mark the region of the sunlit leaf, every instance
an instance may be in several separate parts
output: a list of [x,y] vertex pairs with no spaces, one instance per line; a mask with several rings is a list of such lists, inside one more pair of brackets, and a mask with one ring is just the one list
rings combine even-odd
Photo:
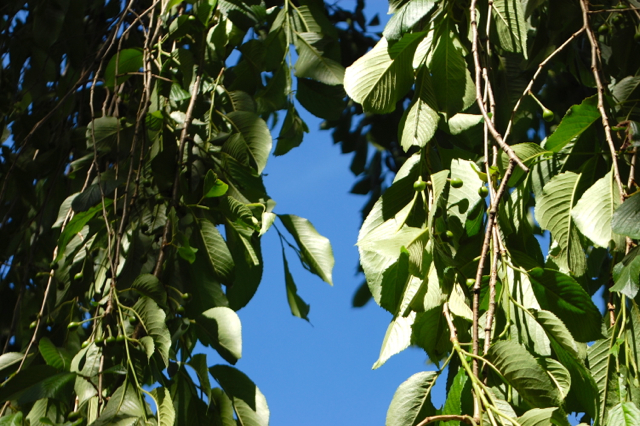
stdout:
[[593,186],[586,190],[571,212],[572,217],[576,225],[583,235],[587,237],[597,245],[606,248],[612,240],[616,242],[616,248],[621,249],[624,245],[624,240],[621,236],[614,233],[610,225],[614,211],[620,204],[620,197],[618,189],[613,177],[613,172],[609,172],[607,175],[597,181]]
[[497,0],[493,2],[493,16],[496,23],[496,30],[498,34],[498,39],[502,48],[508,52],[523,53],[525,60],[527,57],[527,27],[522,6],[521,0]]
[[613,232],[631,237],[635,239],[640,238],[640,193],[636,193],[624,201],[615,211],[612,218],[611,225]]
[[143,296],[136,303],[133,307],[134,311],[141,317],[142,323],[147,334],[153,339],[155,346],[165,365],[168,364],[171,341],[170,335],[165,322],[166,314],[157,304],[153,299]]
[[572,106],[565,115],[555,131],[549,136],[544,145],[544,148],[554,152],[558,152],[571,141],[579,136],[593,124],[597,120],[601,117],[597,107],[597,94],[585,99],[581,104]]
[[539,365],[535,359],[524,347],[513,341],[498,341],[492,345],[486,357],[492,362],[505,378],[533,408],[542,408],[559,406],[561,401],[561,395],[543,368]]
[[242,342],[241,323],[237,314],[232,310],[226,307],[214,307],[202,313],[197,322],[201,329],[208,338],[202,342],[210,345],[215,348],[222,357],[231,364],[235,364],[242,356]]
[[405,35],[401,40],[390,46],[385,38],[381,39],[374,48],[347,68],[344,79],[344,84],[347,94],[355,101],[362,104],[364,110],[369,112],[382,113],[392,112],[395,108],[397,101],[401,99],[411,87],[414,81],[412,65],[413,55],[420,40],[425,36],[421,33]]
[[318,233],[311,223],[306,219],[292,215],[278,215],[286,229],[291,233],[299,247],[301,255],[301,260],[308,266],[310,271],[318,276],[331,285],[333,285],[332,278],[332,271],[334,264],[333,252],[329,240]]
[[435,413],[435,409],[431,401],[431,392],[438,377],[438,373],[433,371],[424,371],[415,374],[399,386],[394,395],[387,413],[385,426],[399,426],[414,425],[420,422],[421,419]]

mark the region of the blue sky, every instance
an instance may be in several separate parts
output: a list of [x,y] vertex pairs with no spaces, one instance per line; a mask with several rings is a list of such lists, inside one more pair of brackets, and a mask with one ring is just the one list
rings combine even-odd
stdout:
[[[351,299],[364,277],[357,274],[358,252],[355,244],[361,221],[361,209],[367,198],[348,193],[356,180],[349,169],[351,155],[342,155],[339,146],[333,145],[330,132],[319,131],[320,120],[299,109],[311,132],[305,138],[302,145],[281,157],[270,157],[266,168],[264,181],[269,194],[277,203],[275,212],[293,214],[309,219],[320,233],[331,240],[335,261],[333,288],[302,268],[294,252],[287,248],[287,258],[300,296],[311,305],[310,323],[292,316],[287,303],[281,249],[275,229],[268,232],[262,239],[265,268],[261,285],[252,301],[239,312],[243,328],[243,356],[236,366],[250,377],[266,396],[271,412],[271,426],[384,425],[388,407],[398,386],[412,375],[420,371],[437,369],[428,363],[424,350],[411,347],[393,357],[377,370],[371,369],[378,356],[391,315],[371,301],[363,308],[351,308]],[[381,33],[389,17],[386,0],[368,0],[365,12],[367,22],[378,13],[381,25],[369,29]],[[432,399],[436,407],[441,407],[445,399],[446,373],[441,376],[432,392]],[[214,351],[207,351],[209,365],[224,362]],[[336,5],[348,10],[354,10],[355,0],[341,0]],[[549,247],[548,231],[540,241],[543,248]],[[576,418],[571,418],[572,424],[578,424]]]
[[[270,195],[278,204],[274,212],[294,214],[309,219],[320,233],[331,240],[335,256],[334,287],[328,285],[302,268],[294,252],[288,249],[287,256],[300,296],[311,305],[310,324],[291,315],[286,298],[281,248],[275,229],[268,232],[263,239],[264,270],[263,281],[254,298],[239,314],[243,327],[243,356],[236,366],[250,377],[266,396],[270,408],[272,425],[384,425],[387,409],[397,387],[414,373],[435,367],[425,365],[426,357],[422,349],[410,348],[392,358],[378,370],[372,370],[391,316],[372,301],[362,309],[351,308],[351,298],[364,277],[356,274],[358,255],[355,244],[361,221],[360,211],[366,198],[348,193],[355,180],[349,169],[351,155],[341,155],[339,146],[333,145],[330,132],[318,131],[320,120],[305,113],[303,117],[311,130],[300,147],[281,157],[271,157],[265,171],[265,184]],[[386,1],[368,1],[366,14],[368,20],[377,12],[383,24],[388,20]],[[212,351],[207,353],[209,365],[225,362]],[[353,1],[342,1],[337,4],[346,9],[353,9]],[[435,394],[436,407],[443,402],[443,396]],[[438,388],[443,393],[444,376]],[[371,29],[381,33],[383,25]]]

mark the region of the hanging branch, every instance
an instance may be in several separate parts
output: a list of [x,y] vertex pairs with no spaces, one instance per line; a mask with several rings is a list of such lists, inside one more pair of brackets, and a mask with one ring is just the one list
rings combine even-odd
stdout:
[[[473,305],[472,309],[473,313],[472,336],[472,340],[473,354],[478,356],[479,323],[478,324],[479,314],[479,303],[480,287],[484,266],[492,239],[494,226],[498,211],[500,201],[505,192],[508,181],[515,168],[516,163],[510,159],[509,165],[505,173],[498,190],[491,203],[491,207],[488,213],[488,217],[484,239],[476,273],[474,285],[472,289],[473,295]],[[473,369],[474,375],[478,376],[478,362],[475,358],[473,361]]]
[[598,99],[597,107],[601,115],[602,124],[605,132],[605,137],[609,147],[613,165],[614,173],[614,178],[619,188],[621,201],[625,200],[625,190],[622,182],[618,165],[618,157],[611,133],[611,129],[606,111],[604,107],[604,87],[600,78],[599,65],[601,56],[599,47],[593,31],[589,25],[589,5],[588,0],[581,0],[580,3],[583,14],[583,28],[586,32],[591,46],[591,69],[596,83]]
[[482,69],[479,52],[479,38],[477,25],[476,6],[477,0],[471,0],[470,10],[472,34],[472,53],[474,61],[476,94],[476,100],[483,116],[484,120],[488,127],[489,131],[496,142],[508,156],[510,160],[516,163],[523,171],[528,172],[528,168],[517,156],[510,146],[505,143],[502,137],[493,124],[488,114],[483,101],[482,90]]
[[497,266],[499,253],[498,246],[499,237],[498,236],[497,228],[494,225],[493,230],[493,240],[494,244],[493,251],[493,256],[491,266],[489,288],[489,306],[487,312],[485,328],[485,337],[483,353],[487,354],[491,343],[491,336],[496,304],[495,301],[495,288],[497,280]]

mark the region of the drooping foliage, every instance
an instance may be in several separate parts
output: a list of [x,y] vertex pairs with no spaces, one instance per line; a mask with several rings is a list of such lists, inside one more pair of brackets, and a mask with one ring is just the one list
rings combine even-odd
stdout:
[[[353,158],[362,174],[353,191],[371,196],[358,240],[361,266],[367,280],[354,297],[354,306],[364,305],[369,297],[392,314],[374,369],[410,345],[422,347],[438,371],[417,373],[399,387],[388,410],[387,425],[459,424],[526,425],[568,424],[568,414],[575,413],[587,424],[635,424],[638,415],[640,372],[637,356],[638,296],[638,173],[636,168],[638,140],[638,96],[640,5],[635,1],[519,1],[414,1],[389,1],[390,20],[376,45],[346,70],[344,87],[355,105],[343,115],[349,123],[335,122],[334,139],[347,147],[354,138],[367,138],[380,148],[366,163],[358,163],[359,152]],[[437,410],[431,402],[431,392],[436,380],[446,380],[447,402]],[[391,184],[385,175],[396,174]]]
[[[380,37],[367,33],[361,0],[353,13],[319,1],[197,0],[124,1],[40,0],[32,2],[6,1],[0,7],[2,153],[0,159],[0,232],[4,240],[0,271],[0,373],[0,424],[172,424],[268,425],[267,400],[250,378],[233,366],[242,355],[242,326],[237,311],[250,302],[263,276],[260,237],[274,225],[282,241],[285,292],[293,315],[308,319],[309,305],[300,297],[285,254],[290,246],[308,270],[331,285],[333,260],[330,246],[308,220],[278,211],[261,179],[271,152],[280,156],[299,145],[309,130],[299,112],[300,105],[322,120],[344,152],[353,153],[354,193],[368,195],[358,242],[366,283],[355,293],[355,306],[372,298],[393,316],[374,369],[410,345],[421,347],[438,370],[418,372],[397,388],[387,414],[387,425],[459,424],[524,425],[568,424],[567,415],[575,411],[589,424],[636,424],[640,416],[639,299],[640,273],[637,170],[640,4],[635,0],[607,0],[597,4],[582,0],[390,0],[390,19]],[[228,364],[213,365],[192,350],[198,342],[215,349]],[[443,407],[435,408],[430,395],[438,380],[446,380],[447,397]]]
[[[341,47],[338,31],[330,19],[342,22],[352,14],[316,1],[129,1],[55,0],[27,2],[11,0],[0,5],[2,139],[0,205],[2,247],[0,277],[0,334],[0,424],[88,424],[95,425],[172,424],[268,425],[269,411],[266,399],[251,379],[230,365],[208,365],[205,355],[192,353],[198,342],[214,349],[230,364],[242,357],[242,326],[237,311],[249,303],[261,281],[263,269],[260,236],[276,225],[284,253],[291,248],[308,270],[332,285],[333,256],[330,244],[307,219],[277,211],[261,179],[274,144],[277,156],[299,145],[308,130],[298,111],[300,104],[313,110],[321,93],[339,113],[343,103]],[[293,314],[308,320],[309,306],[300,296],[284,258],[286,294]],[[276,143],[271,138],[276,124],[280,130]]]

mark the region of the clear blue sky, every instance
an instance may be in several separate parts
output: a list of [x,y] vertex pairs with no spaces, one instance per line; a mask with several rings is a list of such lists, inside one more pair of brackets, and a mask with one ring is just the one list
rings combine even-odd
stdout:
[[[291,315],[286,298],[281,248],[275,230],[268,232],[263,239],[263,251],[265,266],[263,281],[254,298],[246,307],[238,312],[243,326],[243,356],[236,366],[250,377],[266,396],[271,412],[271,424],[275,426],[302,425],[384,425],[388,406],[397,387],[414,373],[435,367],[425,365],[426,356],[421,349],[411,348],[392,358],[375,372],[371,367],[377,358],[391,315],[371,301],[362,309],[351,308],[351,298],[364,277],[356,274],[358,255],[355,245],[360,224],[360,212],[366,198],[348,193],[356,179],[349,170],[351,155],[341,155],[339,146],[333,145],[330,132],[318,131],[320,120],[305,113],[303,117],[311,130],[300,147],[281,157],[271,157],[265,171],[265,184],[270,195],[277,203],[275,212],[295,214],[309,219],[320,233],[331,240],[335,257],[334,286],[330,286],[302,268],[294,252],[288,249],[287,256],[300,296],[311,305],[310,324]],[[368,0],[366,14],[368,21],[377,12],[383,25],[371,29],[380,33],[387,20],[387,2],[383,0]],[[208,354],[209,365],[225,362],[211,350]],[[352,10],[355,1],[338,2],[341,7]],[[443,395],[433,395],[437,406],[443,402]],[[439,387],[443,394],[444,376]]]

